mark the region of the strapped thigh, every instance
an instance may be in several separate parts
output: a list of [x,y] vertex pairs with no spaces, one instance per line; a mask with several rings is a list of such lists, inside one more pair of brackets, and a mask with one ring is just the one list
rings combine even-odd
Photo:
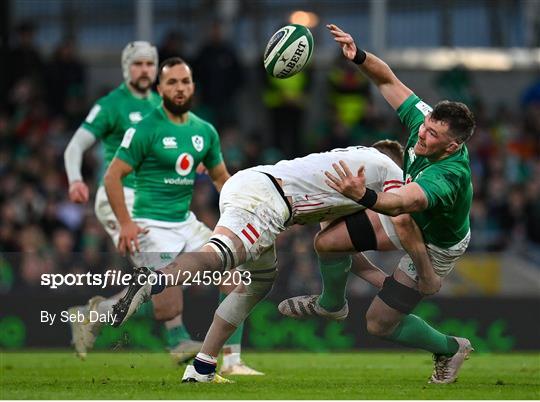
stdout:
[[228,236],[221,234],[213,234],[209,240],[206,244],[213,248],[216,253],[220,258],[222,262],[222,270],[231,269],[235,268],[237,265],[236,250],[233,242]]
[[376,235],[372,225],[364,209],[356,213],[345,217],[345,221],[348,232],[355,250],[361,252],[361,251],[376,250],[377,248],[377,244]]

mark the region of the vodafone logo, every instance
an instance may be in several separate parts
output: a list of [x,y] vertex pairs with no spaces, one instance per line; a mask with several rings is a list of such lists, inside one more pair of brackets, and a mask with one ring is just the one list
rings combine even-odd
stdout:
[[188,153],[183,153],[181,154],[180,154],[176,161],[175,165],[175,169],[177,173],[181,176],[186,176],[191,172],[194,165],[194,161],[193,156]]

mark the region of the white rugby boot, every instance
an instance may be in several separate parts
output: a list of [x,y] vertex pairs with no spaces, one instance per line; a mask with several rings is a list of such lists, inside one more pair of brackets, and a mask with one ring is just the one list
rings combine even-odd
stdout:
[[215,373],[205,374],[198,374],[193,365],[188,365],[185,370],[182,379],[182,383],[200,382],[203,383],[234,383],[234,382],[219,375]]
[[454,355],[449,357],[440,355],[433,355],[434,363],[434,370],[428,383],[443,384],[447,384],[455,382],[459,371],[463,363],[469,356],[472,351],[474,351],[469,340],[465,338],[454,337],[459,346],[458,350]]
[[131,283],[128,288],[126,293],[113,307],[113,321],[112,326],[117,327],[121,325],[125,322],[137,311],[140,306],[151,298],[152,285],[150,284],[149,277],[156,274],[146,267],[140,267],[134,269]]
[[347,301],[341,309],[335,312],[328,311],[318,304],[319,295],[304,295],[283,300],[278,306],[280,313],[286,316],[297,319],[302,318],[306,318],[314,316],[325,318],[325,319],[341,321],[347,318],[349,310]]
[[93,348],[96,339],[99,334],[102,324],[98,322],[94,323],[89,321],[90,311],[97,311],[97,305],[106,298],[99,296],[95,296],[89,300],[87,305],[83,306],[76,306],[72,307],[67,311],[72,314],[79,316],[78,312],[82,314],[84,318],[82,321],[76,320],[70,323],[72,335],[72,345],[74,346],[77,357],[83,360],[87,357],[87,352]]
[[219,372],[222,375],[233,375],[254,376],[260,376],[265,374],[254,369],[246,365],[244,362],[240,361],[241,362],[226,366],[222,366]]
[[180,343],[169,351],[171,357],[176,364],[181,364],[195,357],[200,350],[203,343],[201,342],[191,340],[187,340]]

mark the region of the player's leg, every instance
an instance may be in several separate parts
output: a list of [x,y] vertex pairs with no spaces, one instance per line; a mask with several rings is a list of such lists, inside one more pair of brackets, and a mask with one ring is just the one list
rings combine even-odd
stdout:
[[[242,341],[244,325],[243,322],[236,327],[236,328],[224,344],[222,350],[223,361],[220,370],[220,374],[227,375],[263,375],[265,374],[250,367],[244,363],[241,357]],[[236,286],[232,285],[219,285],[220,295],[219,300],[220,304],[225,300],[228,295],[236,289]],[[231,271],[232,275],[237,269]],[[238,271],[243,273],[243,270]]]
[[[315,249],[318,255],[323,285],[323,290],[318,302],[326,311],[336,311],[340,309],[346,304],[345,293],[348,273],[352,262],[347,254],[371,250],[392,250],[396,248],[384,230],[378,213],[368,210],[367,209],[346,217],[318,233],[315,240]],[[347,266],[349,269],[341,269]]]
[[[256,375],[260,373],[245,365],[241,359],[241,344],[243,333],[243,323],[232,334],[223,347],[223,361],[222,370],[228,373],[232,372],[243,375]],[[189,252],[194,251],[202,247],[210,239],[212,232],[205,224],[197,220],[194,214],[192,213],[185,223],[186,227],[184,231],[185,235],[189,238],[184,251]],[[219,301],[220,303],[237,287],[231,282],[225,283],[220,283],[218,287],[219,289]]]
[[[197,221],[192,214],[184,223],[172,223],[156,221],[145,219],[138,220],[139,225],[148,229],[148,233],[140,236],[139,243],[140,253],[136,253],[133,257],[137,266],[144,266],[154,270],[164,267],[182,251],[188,249],[188,241],[192,240],[198,246],[202,245],[205,241],[199,241],[199,234],[196,230],[190,235],[185,233],[188,226]],[[200,349],[202,342],[193,341],[183,322],[183,290],[181,286],[167,288],[162,292],[152,296],[153,311],[155,319],[164,323],[167,343],[167,347],[173,360],[177,363],[182,363],[194,357]]]
[[[183,378],[184,382],[200,381],[205,382],[214,375],[217,363],[217,355],[227,341],[234,332],[245,320],[257,303],[264,299],[271,289],[277,274],[277,264],[275,248],[272,244],[256,261],[251,260],[243,265],[244,272],[249,272],[244,281],[237,286],[223,301],[215,312],[214,319],[207,334],[201,351],[194,360],[193,367],[188,367]],[[234,372],[222,370],[221,374],[238,374]]]
[[[70,313],[82,313],[84,320],[70,323],[72,334],[72,340],[77,356],[83,359],[86,357],[88,351],[93,348],[96,339],[99,334],[104,323],[98,321],[94,322],[90,322],[89,318],[91,310],[97,312],[101,315],[112,312],[112,306],[124,295],[125,291],[122,291],[106,299],[100,295],[91,297],[85,306],[74,306],[69,309]],[[94,208],[95,214],[97,218],[115,245],[118,243],[119,233],[119,225],[109,203],[104,187],[100,186],[96,192]],[[133,206],[134,198],[134,191],[130,188],[124,188],[124,194],[127,208],[130,212]],[[139,314],[151,315],[151,309],[145,308],[140,310]]]
[[[381,221],[379,214],[369,210],[364,210],[357,213],[335,221],[326,227],[317,234],[314,244],[318,256],[323,286],[322,295],[301,296],[285,300],[279,304],[279,309],[282,314],[295,318],[311,315],[321,316],[330,319],[345,319],[348,313],[348,307],[345,296],[347,280],[353,259],[350,255],[356,252],[371,250],[395,250],[396,246],[393,234],[387,232]],[[353,272],[374,285],[380,288],[386,277],[385,273],[370,263],[366,257],[359,255],[354,258],[355,265]]]
[[[435,383],[447,383],[455,381],[459,369],[472,350],[470,342],[466,339],[447,335],[439,332],[418,316],[410,313],[422,299],[422,295],[418,292],[416,270],[409,256],[405,255],[400,262],[397,269],[392,276],[386,279],[382,289],[372,302],[366,315],[368,333],[401,345],[427,350],[434,354],[435,366],[431,379]],[[446,276],[454,266],[455,261],[464,250],[455,252],[433,248],[428,245],[428,251],[432,259],[436,273],[442,277]]]
[[[228,339],[223,348],[223,364],[221,368],[226,374],[247,375],[258,375],[263,374],[244,364],[241,359],[241,344],[243,332],[243,324],[241,324]],[[205,224],[197,220],[196,216],[192,212],[183,224],[178,225],[178,233],[186,238],[186,245],[182,252],[192,252],[197,250],[206,244],[213,233]],[[184,342],[171,351],[175,352],[179,362],[185,361],[195,356],[194,352],[198,352],[203,343],[192,341],[190,342]],[[236,287],[231,280],[227,283],[219,283],[219,302],[223,301]]]

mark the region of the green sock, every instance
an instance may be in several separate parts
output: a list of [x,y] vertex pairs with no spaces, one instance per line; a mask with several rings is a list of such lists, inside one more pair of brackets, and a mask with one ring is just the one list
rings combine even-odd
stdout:
[[352,262],[351,256],[345,256],[333,259],[321,259],[319,256],[319,264],[323,285],[323,289],[318,303],[325,309],[329,311],[337,311],[345,305],[346,301],[345,296],[347,280]]
[[187,331],[184,325],[180,325],[175,327],[169,328],[166,329],[166,335],[167,345],[169,348],[173,348],[183,341],[191,340],[191,336]]
[[[243,329],[244,325],[245,324],[241,323],[229,338],[225,344],[225,346],[230,345],[241,345],[242,338],[243,334]],[[228,296],[225,294],[220,292],[219,297],[219,301],[220,303]]]
[[432,327],[421,318],[412,314],[405,315],[393,333],[385,338],[394,342],[405,346],[423,349],[431,352],[435,354],[451,356],[457,352],[459,346],[453,337],[443,334]]

